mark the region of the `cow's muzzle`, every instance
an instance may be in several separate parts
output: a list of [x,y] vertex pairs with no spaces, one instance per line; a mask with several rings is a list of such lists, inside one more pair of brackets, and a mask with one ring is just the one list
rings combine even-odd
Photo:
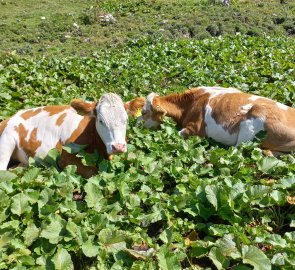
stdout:
[[116,144],[112,144],[112,153],[115,154],[123,153],[127,151],[127,149],[126,144],[118,143],[114,143]]

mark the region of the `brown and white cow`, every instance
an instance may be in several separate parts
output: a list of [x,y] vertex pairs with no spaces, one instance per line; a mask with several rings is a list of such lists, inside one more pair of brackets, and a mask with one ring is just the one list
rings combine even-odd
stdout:
[[[28,164],[28,157],[39,158],[45,157],[51,149],[56,147],[61,150],[63,145],[73,143],[83,145],[87,145],[86,152],[94,152],[95,149],[103,157],[109,160],[111,155],[121,153],[127,151],[126,142],[127,114],[124,108],[124,104],[119,96],[113,93],[109,93],[102,96],[92,109],[93,111],[92,115],[79,115],[75,109],[70,106],[48,106],[31,109],[22,110],[18,112],[10,118],[0,123],[0,170],[6,170],[10,159],[18,161],[24,164]],[[62,150],[62,157],[59,164],[62,168],[69,164],[73,164],[77,165],[77,172],[86,177],[93,175],[97,169],[93,167],[84,166],[79,158]]]
[[295,151],[295,109],[270,99],[242,92],[234,88],[210,87],[201,87],[188,90],[181,94],[173,94],[166,96],[159,96],[154,93],[148,95],[144,106],[142,110],[142,119],[146,128],[159,126],[164,116],[168,116],[174,119],[182,129],[179,133],[184,137],[195,135],[203,137],[209,137],[225,145],[234,146],[238,145],[242,142],[252,140],[259,131],[264,131],[268,132],[262,143],[261,147],[275,152],[290,152]]
[[[145,103],[145,98],[143,97],[138,97],[136,98],[125,103],[124,102],[124,107],[128,115],[131,116],[137,117],[141,115],[141,110]],[[70,105],[79,113],[83,115],[91,115],[96,105],[96,102],[92,102],[84,101],[79,99],[75,99],[71,101]]]

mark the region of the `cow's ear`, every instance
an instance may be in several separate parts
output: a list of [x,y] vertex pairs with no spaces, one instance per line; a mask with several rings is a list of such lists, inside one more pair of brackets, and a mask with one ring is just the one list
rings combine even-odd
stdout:
[[73,99],[70,104],[79,114],[84,115],[93,115],[96,107],[97,102],[88,102],[77,99]]
[[145,103],[145,98],[141,97],[138,97],[134,99],[125,103],[124,106],[126,111],[129,116],[132,116],[137,117],[141,115],[141,110],[143,107]]

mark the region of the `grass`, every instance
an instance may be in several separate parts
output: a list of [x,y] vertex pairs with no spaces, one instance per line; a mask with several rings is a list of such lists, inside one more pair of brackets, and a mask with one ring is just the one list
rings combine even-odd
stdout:
[[[128,41],[145,36],[157,37],[161,36],[165,39],[188,39],[193,38],[202,39],[214,36],[242,34],[253,36],[276,35],[283,35],[294,36],[295,30],[295,1],[287,1],[283,4],[276,0],[264,1],[232,1],[233,5],[227,6],[212,3],[217,1],[183,1],[143,0],[139,1],[131,0],[126,1],[116,0],[85,1],[81,0],[77,1],[70,0],[62,1],[43,0],[38,2],[30,0],[18,1],[0,0],[0,37],[1,41],[0,48],[1,55],[11,54],[28,55],[87,55],[96,50],[124,45]],[[116,23],[107,23],[101,22],[101,14],[111,13],[116,19]]]

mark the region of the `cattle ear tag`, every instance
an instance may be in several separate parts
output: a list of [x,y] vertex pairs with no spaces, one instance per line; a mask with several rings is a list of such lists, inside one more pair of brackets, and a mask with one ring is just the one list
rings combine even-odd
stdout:
[[141,114],[141,109],[137,109],[137,110],[134,115],[135,117],[139,117],[143,114]]

